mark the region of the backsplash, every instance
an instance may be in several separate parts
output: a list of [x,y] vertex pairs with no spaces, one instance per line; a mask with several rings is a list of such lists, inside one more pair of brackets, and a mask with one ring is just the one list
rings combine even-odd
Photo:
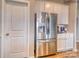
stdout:
[[66,24],[60,24],[58,25],[57,26],[57,31],[58,35],[60,33],[67,33],[68,31],[68,25]]

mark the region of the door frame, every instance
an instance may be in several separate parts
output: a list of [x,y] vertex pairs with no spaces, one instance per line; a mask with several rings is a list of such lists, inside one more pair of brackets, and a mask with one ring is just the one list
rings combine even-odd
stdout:
[[[4,37],[5,37],[5,33],[4,33],[4,20],[5,20],[4,15],[6,14],[4,12],[5,12],[5,4],[6,4],[6,0],[2,0],[2,13],[1,13],[2,15],[1,15],[2,19],[1,19],[2,21],[1,22],[2,22],[2,27],[1,28],[2,31],[1,31],[1,58],[4,58],[4,56],[5,54],[4,54],[4,39],[5,39]],[[29,12],[28,12],[29,17],[28,18],[29,20],[28,20],[28,34],[29,34],[29,24],[30,24],[30,1],[27,1],[25,0],[25,1],[18,1],[18,0],[14,0],[14,2],[20,2],[20,3],[24,3],[24,2],[28,4],[28,10]],[[28,51],[29,51],[29,46],[28,46]],[[28,52],[28,57],[29,57],[29,52]],[[29,43],[29,39],[28,39],[28,43]],[[29,38],[29,36],[28,37]],[[28,44],[29,45],[29,44]]]
[[77,12],[78,8],[77,10],[78,4],[78,0],[76,0],[75,7],[75,11],[76,9],[75,14],[76,14],[75,17],[75,26],[74,33],[75,31],[74,35],[75,33],[75,37],[74,40],[75,38],[74,50],[75,51],[77,51],[77,43],[76,45],[77,41]]

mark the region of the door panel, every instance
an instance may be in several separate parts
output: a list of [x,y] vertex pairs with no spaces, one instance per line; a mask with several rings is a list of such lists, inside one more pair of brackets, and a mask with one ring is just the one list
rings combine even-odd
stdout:
[[[24,45],[25,47],[24,43],[24,40],[21,40],[25,38],[19,37],[21,38],[17,37],[15,38],[11,38],[12,40],[10,42],[11,52],[15,53],[24,52],[24,47],[25,49]],[[16,44],[16,42],[17,42],[17,43]]]
[[[24,10],[23,12],[24,8],[23,6],[12,6],[12,16],[11,25],[11,29],[14,30],[18,30],[16,31],[20,30],[18,31],[24,31],[25,23],[26,20],[22,20],[25,19],[25,12]],[[16,10],[15,11],[15,9],[16,9]]]
[[4,49],[5,47],[4,52],[5,50],[4,55],[5,53],[4,57],[23,57],[21,58],[29,56],[28,55],[28,18],[29,16],[28,11],[29,13],[28,5],[24,3],[14,2],[6,2],[5,10],[5,14],[4,27],[5,31],[4,29],[5,34],[5,38],[4,41],[5,39],[4,45],[5,45]]

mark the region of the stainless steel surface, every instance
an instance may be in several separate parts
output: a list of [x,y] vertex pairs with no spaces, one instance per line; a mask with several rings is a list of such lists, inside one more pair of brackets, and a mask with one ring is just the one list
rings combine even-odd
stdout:
[[42,13],[37,13],[36,16],[35,20],[36,18],[36,27],[35,25],[36,29],[36,35],[35,33],[36,37],[35,35],[36,39],[35,41],[36,43],[36,48],[35,46],[36,53],[36,57],[43,56],[51,54],[56,53],[56,46],[57,46],[56,42],[57,36],[57,14],[48,13],[44,12],[40,12]]

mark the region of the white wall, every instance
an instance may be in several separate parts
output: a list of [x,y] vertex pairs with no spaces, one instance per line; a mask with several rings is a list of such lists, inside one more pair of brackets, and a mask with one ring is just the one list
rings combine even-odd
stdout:
[[73,40],[74,45],[73,43],[74,49],[76,52],[76,24],[77,12],[77,3],[75,2],[77,0],[73,0],[75,1],[71,3],[68,5],[70,6],[69,13],[69,23],[68,21],[69,25],[68,23],[68,29],[70,33],[73,33],[74,37],[74,42]]
[[34,32],[34,25],[35,27],[34,23],[35,25],[34,16],[34,11],[35,7],[34,9],[35,4],[35,0],[30,0],[30,13],[29,26],[29,39],[28,37],[29,41],[29,57],[34,57],[34,38],[35,40],[34,35],[35,37]]
[[[2,8],[2,0],[0,0],[0,48],[1,46],[1,27],[2,23],[1,22],[2,16],[1,15],[2,11],[1,6]],[[0,58],[1,56],[1,47],[0,49]]]
[[77,21],[76,26],[77,24],[76,28],[77,32],[76,31],[77,37],[76,35],[77,39],[77,42],[79,42],[79,2],[77,5],[77,18],[78,16]]
[[1,15],[2,11],[1,6],[2,8],[2,0],[0,0],[0,37],[1,35],[1,24],[2,26],[1,22],[2,16]]
[[79,15],[77,21],[76,25],[76,29],[77,33],[76,31],[77,37],[76,35],[77,39],[77,42],[79,42]]
[[79,17],[79,0],[77,3],[77,14]]

